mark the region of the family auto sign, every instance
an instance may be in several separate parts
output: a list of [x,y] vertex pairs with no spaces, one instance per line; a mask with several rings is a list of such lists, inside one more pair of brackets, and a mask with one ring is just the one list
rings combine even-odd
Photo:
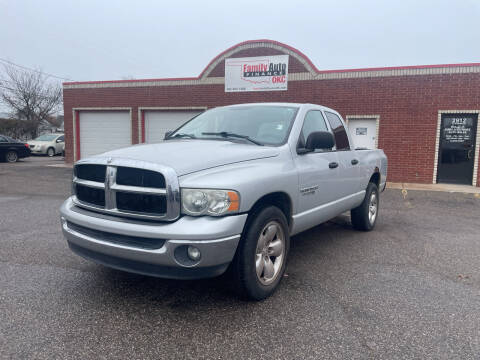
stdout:
[[287,90],[288,78],[288,55],[278,55],[276,56],[269,56],[242,58],[230,58],[225,60],[225,92],[269,91],[278,91]]

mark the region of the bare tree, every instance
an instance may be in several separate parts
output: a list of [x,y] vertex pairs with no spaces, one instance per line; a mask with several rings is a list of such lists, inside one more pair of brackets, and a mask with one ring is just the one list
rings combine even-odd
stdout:
[[21,70],[9,65],[3,65],[4,71],[0,79],[0,88],[1,94],[0,101],[9,109],[11,117],[26,122],[28,130],[33,139],[37,136],[40,125],[45,125],[52,116],[60,110],[62,102],[62,87],[58,82],[51,80],[49,76],[39,71],[31,71]]

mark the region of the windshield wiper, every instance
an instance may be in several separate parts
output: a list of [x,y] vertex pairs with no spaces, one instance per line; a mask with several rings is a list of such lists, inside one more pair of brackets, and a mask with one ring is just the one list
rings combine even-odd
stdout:
[[221,132],[202,132],[202,135],[207,135],[220,136],[224,138],[226,138],[230,137],[244,139],[251,142],[252,143],[260,146],[264,146],[265,145],[253,139],[246,135],[244,135],[228,132],[223,131]]
[[178,133],[172,136],[168,136],[167,140],[168,139],[179,138],[189,138],[193,139],[197,138],[192,134],[182,133]]

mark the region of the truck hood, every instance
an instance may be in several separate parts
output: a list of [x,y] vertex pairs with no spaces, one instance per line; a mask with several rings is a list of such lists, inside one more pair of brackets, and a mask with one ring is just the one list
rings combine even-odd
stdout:
[[252,160],[277,156],[279,152],[278,148],[273,147],[253,145],[219,140],[204,140],[181,139],[177,140],[171,140],[156,144],[143,144],[108,152],[99,156],[104,157],[120,158],[150,162],[168,166],[173,168],[179,176],[207,169],[229,164]]

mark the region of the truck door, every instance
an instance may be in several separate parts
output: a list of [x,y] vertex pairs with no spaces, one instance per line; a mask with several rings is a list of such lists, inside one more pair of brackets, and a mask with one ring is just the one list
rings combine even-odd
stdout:
[[[339,172],[338,161],[337,152],[317,150],[317,151],[295,156],[295,160],[299,176],[299,196],[298,209],[300,213],[304,212],[336,200],[339,198],[337,191],[337,184],[339,181]],[[298,148],[303,148],[310,133],[318,131],[329,131],[322,112],[318,110],[311,110],[306,114],[298,143]]]
[[355,150],[350,147],[348,135],[344,125],[340,117],[336,114],[331,112],[325,111],[325,115],[334,135],[336,152],[338,157],[339,165],[339,176],[341,180],[337,182],[337,190],[340,194],[339,198],[348,196],[363,190],[360,188],[362,183],[363,183],[361,175],[361,167]]

